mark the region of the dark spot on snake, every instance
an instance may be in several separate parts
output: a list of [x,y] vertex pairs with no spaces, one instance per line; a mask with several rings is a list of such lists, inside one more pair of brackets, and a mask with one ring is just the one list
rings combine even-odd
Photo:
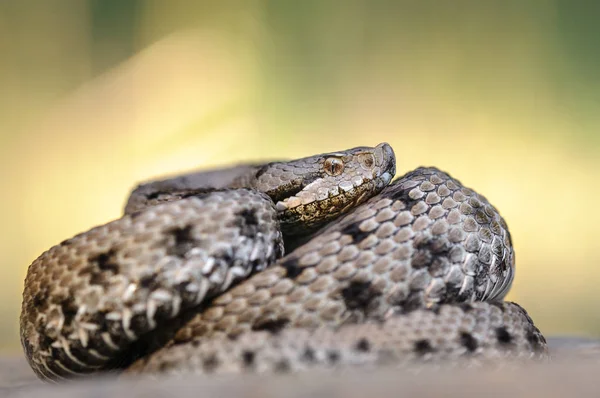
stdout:
[[164,372],[169,369],[171,364],[170,363],[166,361],[161,361],[163,362],[159,363],[159,370],[160,372]]
[[138,210],[136,211],[129,214],[129,215],[132,220],[134,220],[140,216],[144,213],[144,210]]
[[258,323],[252,327],[252,331],[266,331],[272,334],[277,334],[285,327],[289,324],[289,319],[277,319],[275,320],[270,320],[260,323]]
[[370,289],[371,285],[370,281],[367,282],[353,281],[341,291],[342,296],[345,304],[348,309],[353,310],[359,309],[360,310],[366,311],[377,294]]
[[258,220],[257,218],[255,209],[243,209],[239,214],[244,220],[247,225],[254,225],[252,226],[258,225]]
[[247,350],[242,353],[242,357],[244,365],[247,368],[253,367],[255,362],[255,352],[248,350]]
[[462,332],[460,336],[460,340],[462,345],[469,351],[467,352],[473,352],[477,349],[478,345],[477,341],[476,340],[473,336],[472,334],[466,332]]
[[371,347],[369,342],[366,338],[362,338],[358,340],[355,345],[355,350],[361,352],[369,352]]
[[340,358],[340,354],[339,352],[334,350],[331,350],[327,352],[327,357],[330,364],[335,364],[339,362]]
[[290,279],[294,279],[303,272],[303,268],[299,266],[298,262],[298,258],[294,257],[290,258],[285,260],[280,264],[286,271],[286,277]]
[[496,329],[496,336],[499,343],[504,345],[509,344],[512,342],[512,337],[505,327],[499,327],[497,328]]
[[71,244],[73,242],[73,238],[68,239],[64,240],[60,243],[60,246],[67,246]]
[[340,231],[343,234],[348,235],[352,237],[353,243],[357,244],[367,238],[373,231],[366,231],[368,232],[362,231],[359,227],[360,223],[352,223],[345,227]]
[[77,312],[77,307],[74,299],[72,296],[68,296],[68,297],[61,301],[60,304],[64,318],[64,325],[68,327],[73,321]]
[[431,345],[431,343],[426,339],[422,339],[415,342],[414,347],[415,352],[421,356],[423,356],[429,353],[431,353],[435,351]]
[[142,277],[141,277],[139,281],[139,286],[143,288],[147,288],[148,289],[153,290],[154,285],[157,285],[155,275],[146,275]]
[[149,192],[151,193],[147,193],[144,195],[148,201],[149,200],[157,199],[163,192],[159,190],[160,191]]
[[247,237],[253,237],[256,235],[256,231],[258,224],[258,219],[256,213],[256,209],[250,208],[245,208],[238,212],[237,214],[238,218],[239,216],[237,224],[240,229],[240,234]]
[[110,335],[115,343],[116,344],[123,343],[127,342],[127,338],[123,328],[122,322],[119,320],[106,320],[105,323],[106,330]]
[[416,291],[410,293],[408,298],[400,303],[399,304],[402,314],[406,314],[416,310],[424,307],[423,291]]
[[414,246],[416,250],[411,261],[411,266],[415,269],[430,268],[436,260],[439,262],[439,258],[443,256],[447,256],[451,247],[448,240],[439,238],[423,237],[417,237],[414,242]]
[[219,366],[220,362],[215,353],[203,358],[202,364],[203,370],[207,373],[212,373]]
[[40,290],[33,296],[32,301],[33,306],[37,308],[39,310],[38,311],[47,306],[48,294],[48,290],[47,288],[43,288]]
[[466,313],[471,311],[473,310],[473,306],[469,303],[464,302],[457,305],[462,309],[462,311]]
[[195,339],[191,341],[191,343],[193,347],[199,347],[202,343],[203,342],[199,339]]
[[290,371],[291,369],[289,361],[287,359],[283,359],[277,362],[276,362],[274,367],[274,371],[278,373],[285,373]]
[[115,260],[116,249],[111,249],[105,253],[101,253],[95,256],[89,258],[89,263],[95,263],[98,268],[102,271],[108,272],[112,274],[117,274],[119,271],[119,266]]
[[441,306],[439,305],[434,305],[428,309],[436,315],[440,315],[439,314],[441,310]]
[[42,351],[46,351],[50,348],[52,343],[55,341],[47,335],[43,333],[40,333],[39,336],[38,342],[39,350]]
[[138,334],[141,332],[145,332],[149,330],[150,328],[149,326],[147,317],[145,313],[140,313],[142,314],[137,314],[130,318],[129,329],[134,331],[134,333]]
[[314,362],[316,358],[315,351],[310,347],[305,347],[304,351],[302,355],[302,359],[310,363]]
[[502,302],[494,301],[492,301],[488,303],[488,304],[498,308],[500,309],[503,314],[505,312],[505,308]]
[[461,289],[461,285],[459,284],[455,284],[447,283],[446,286],[446,295],[445,293],[446,300],[445,302],[449,301],[451,297],[454,301],[456,301],[455,297],[460,297],[459,294]]
[[98,285],[102,286],[106,284],[106,279],[102,274],[102,273],[94,271],[95,272],[90,273],[90,277],[89,282],[92,285]]
[[88,265],[78,270],[78,275],[83,277],[89,274],[89,283],[92,285],[107,286],[110,276],[117,274],[119,271],[119,267],[114,257],[116,250],[112,249],[108,251],[88,258]]
[[167,254],[179,257],[184,257],[187,252],[196,246],[197,242],[192,235],[192,225],[186,225],[188,226],[174,228],[167,230],[166,233],[171,235],[174,240],[174,244],[167,249]]
[[255,175],[256,180],[257,179],[265,173],[272,165],[272,163],[268,163],[258,169]]

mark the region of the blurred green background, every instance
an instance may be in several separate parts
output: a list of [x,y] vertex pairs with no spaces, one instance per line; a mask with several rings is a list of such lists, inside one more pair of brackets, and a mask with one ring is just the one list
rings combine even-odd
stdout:
[[288,158],[388,141],[396,150],[399,175],[420,165],[437,165],[488,197],[503,213],[511,229],[517,253],[517,278],[509,298],[522,303],[545,334],[600,335],[597,287],[600,275],[598,241],[600,218],[598,209],[600,153],[600,1],[561,0],[415,1],[258,1],[8,0],[0,2],[0,187],[2,194],[0,241],[0,351],[19,353],[18,320],[24,276],[28,265],[45,250],[69,236],[119,217],[128,192],[137,182],[158,175],[252,159]]

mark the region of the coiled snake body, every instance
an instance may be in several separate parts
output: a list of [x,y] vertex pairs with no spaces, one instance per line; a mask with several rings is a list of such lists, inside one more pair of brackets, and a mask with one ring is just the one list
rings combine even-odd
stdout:
[[499,302],[508,291],[514,276],[514,253],[505,222],[488,200],[436,168],[417,168],[389,184],[395,172],[395,156],[389,145],[383,143],[374,148],[363,147],[291,161],[192,174],[142,185],[131,194],[123,218],[85,232],[48,250],[32,263],[26,276],[21,317],[21,339],[29,364],[42,379],[57,380],[124,367],[128,373],[282,371],[324,367],[405,363],[461,358],[482,359],[546,357],[546,342],[525,311],[515,303]]

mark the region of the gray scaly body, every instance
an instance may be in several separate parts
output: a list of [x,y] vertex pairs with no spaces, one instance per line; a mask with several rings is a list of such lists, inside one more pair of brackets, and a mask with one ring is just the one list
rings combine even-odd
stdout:
[[[235,167],[219,172],[195,174],[142,185],[132,193],[123,218],[79,235],[47,251],[30,266],[26,279],[21,324],[22,343],[31,366],[41,378],[57,379],[128,366],[128,373],[177,372],[215,373],[249,371],[260,372],[465,358],[546,357],[546,342],[524,310],[516,304],[498,302],[507,294],[514,276],[514,253],[505,222],[486,199],[435,168],[419,168],[387,185],[395,172],[394,153],[386,143],[374,148],[360,148],[293,161]],[[281,258],[284,244],[289,253]]]

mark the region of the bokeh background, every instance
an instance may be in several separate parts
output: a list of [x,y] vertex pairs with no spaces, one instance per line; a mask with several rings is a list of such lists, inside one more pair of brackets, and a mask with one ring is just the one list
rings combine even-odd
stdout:
[[28,265],[47,248],[74,234],[119,217],[129,190],[140,180],[187,170],[249,160],[289,158],[387,141],[396,149],[399,175],[420,165],[437,165],[485,195],[502,211],[512,232],[517,254],[517,278],[509,298],[522,303],[545,334],[600,335],[599,284],[600,108],[600,2],[592,0],[387,1],[321,0],[166,1],[152,0],[8,0],[0,2],[0,221],[0,352],[19,353],[18,320],[24,276]]

